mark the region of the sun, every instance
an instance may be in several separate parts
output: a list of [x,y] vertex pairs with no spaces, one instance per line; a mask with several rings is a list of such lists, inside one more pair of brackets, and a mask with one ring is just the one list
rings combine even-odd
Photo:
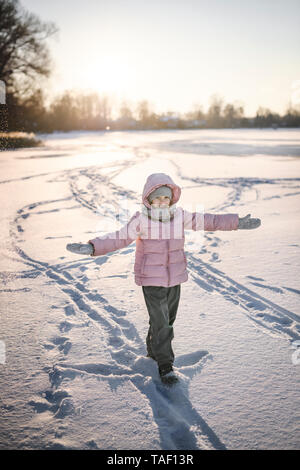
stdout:
[[133,72],[127,62],[118,57],[107,57],[98,59],[97,63],[90,63],[84,72],[83,83],[84,88],[90,88],[102,93],[113,93],[122,94],[128,89],[133,78]]

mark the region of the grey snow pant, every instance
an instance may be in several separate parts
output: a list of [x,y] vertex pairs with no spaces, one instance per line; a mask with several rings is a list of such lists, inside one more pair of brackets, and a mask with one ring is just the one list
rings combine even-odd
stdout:
[[149,316],[149,328],[146,342],[148,355],[152,356],[157,362],[159,366],[166,365],[173,365],[174,359],[174,353],[171,344],[172,339],[174,338],[173,325],[176,318],[180,297],[180,284],[171,287],[151,286],[142,286],[144,296]]

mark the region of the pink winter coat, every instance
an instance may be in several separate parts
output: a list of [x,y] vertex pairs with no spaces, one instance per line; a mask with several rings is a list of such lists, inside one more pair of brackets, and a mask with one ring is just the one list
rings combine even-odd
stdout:
[[[136,241],[135,263],[134,267],[135,283],[140,286],[158,286],[169,287],[188,281],[187,261],[184,249],[184,233],[185,229],[210,231],[223,230],[238,230],[238,214],[227,214],[221,215],[198,212],[190,212],[176,206],[175,216],[170,221],[164,222],[152,220],[144,212],[137,211],[126,224],[120,230],[88,241],[94,245],[94,252],[92,256],[104,255],[110,252],[123,248]],[[166,173],[155,173],[148,177],[143,190],[142,201],[146,207],[151,208],[147,198],[152,191],[162,185],[167,185],[172,189],[173,195],[171,205],[175,204],[180,198],[181,190]]]

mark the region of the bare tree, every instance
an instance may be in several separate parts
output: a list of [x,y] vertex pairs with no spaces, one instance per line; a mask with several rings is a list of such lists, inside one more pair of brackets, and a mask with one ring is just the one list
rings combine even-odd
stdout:
[[203,110],[201,105],[197,104],[194,104],[192,110],[185,113],[184,115],[185,119],[192,120],[201,120],[205,119],[205,114]]
[[42,22],[36,15],[25,10],[20,4],[18,0],[0,0],[0,79],[4,81],[8,92],[16,94],[20,96],[25,96],[32,92],[39,78],[49,76],[51,71],[51,60],[45,40],[58,31],[53,22]]
[[223,111],[224,119],[224,123],[226,127],[234,127],[240,125],[244,112],[243,107],[238,105],[236,107],[232,104],[227,104],[224,109]]
[[136,108],[138,119],[142,122],[147,122],[147,121],[149,118],[151,113],[149,108],[149,104],[147,100],[142,100],[137,104],[137,108]]
[[103,122],[107,122],[111,119],[112,111],[112,102],[111,97],[105,94],[103,94],[98,98],[97,105],[97,113],[99,117]]
[[147,100],[142,100],[137,103],[136,110],[136,114],[138,121],[138,126],[141,128],[147,128],[145,129],[156,128],[158,125],[158,117],[154,111],[152,110],[153,106],[153,104],[148,102]]
[[133,117],[133,113],[130,107],[130,106],[126,100],[123,100],[120,107],[119,112],[120,118],[128,118],[132,119]]
[[222,123],[222,110],[224,101],[222,97],[221,97],[217,94],[215,94],[211,97],[210,102],[210,106],[207,113],[207,117],[209,126],[216,127],[221,127]]

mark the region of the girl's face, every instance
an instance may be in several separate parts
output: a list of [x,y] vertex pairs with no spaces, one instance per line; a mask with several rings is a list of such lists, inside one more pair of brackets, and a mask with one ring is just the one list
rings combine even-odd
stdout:
[[152,201],[151,206],[155,208],[158,208],[169,207],[171,201],[169,197],[165,196],[158,196]]

